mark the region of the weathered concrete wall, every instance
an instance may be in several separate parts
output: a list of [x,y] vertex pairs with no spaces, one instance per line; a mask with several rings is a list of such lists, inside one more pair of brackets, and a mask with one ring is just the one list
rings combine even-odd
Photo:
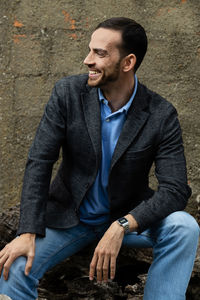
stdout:
[[91,30],[103,19],[115,16],[125,16],[133,18],[144,26],[147,32],[149,41],[149,49],[143,64],[138,74],[140,80],[172,102],[178,110],[183,132],[188,168],[188,176],[193,192],[189,207],[195,216],[197,206],[195,200],[200,191],[200,110],[199,106],[200,52],[200,0],[170,0],[166,1],[152,0],[109,0],[96,1],[80,0],[75,1],[67,0],[0,0],[0,155],[0,203],[1,207],[11,206],[19,201],[23,175],[27,152],[35,133],[36,128],[55,81],[64,76],[87,71],[83,65],[83,60],[87,52]]

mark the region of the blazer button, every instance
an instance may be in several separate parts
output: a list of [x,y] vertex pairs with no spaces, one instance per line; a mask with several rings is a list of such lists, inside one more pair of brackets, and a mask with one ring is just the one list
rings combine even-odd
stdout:
[[90,184],[88,183],[86,183],[86,188],[89,188]]

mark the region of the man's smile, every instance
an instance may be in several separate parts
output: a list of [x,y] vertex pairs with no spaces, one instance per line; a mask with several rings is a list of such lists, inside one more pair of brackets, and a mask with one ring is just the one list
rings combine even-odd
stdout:
[[92,79],[97,79],[101,73],[100,71],[96,70],[89,70],[89,78]]

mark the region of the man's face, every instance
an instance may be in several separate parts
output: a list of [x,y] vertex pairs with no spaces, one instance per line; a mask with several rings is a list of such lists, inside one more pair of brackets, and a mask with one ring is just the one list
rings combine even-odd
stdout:
[[89,72],[88,85],[95,87],[103,87],[108,86],[110,82],[116,82],[120,77],[120,66],[121,60],[120,56],[119,47],[122,43],[121,36],[121,32],[109,29],[99,28],[92,34],[91,39],[89,46],[89,53],[83,62],[89,67]]

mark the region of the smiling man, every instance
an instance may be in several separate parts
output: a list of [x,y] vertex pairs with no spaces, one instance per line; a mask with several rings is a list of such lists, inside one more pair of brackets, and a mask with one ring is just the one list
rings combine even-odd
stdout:
[[93,33],[89,47],[89,53],[84,62],[89,68],[89,74],[88,83],[90,86],[94,86],[105,87],[112,82],[116,85],[116,81],[120,79],[120,70],[121,56],[119,50],[120,45],[122,41],[121,33],[119,31],[115,31],[101,28]]
[[[0,292],[9,296],[14,300],[23,300],[36,299],[38,281],[46,271],[92,242],[96,241],[97,245],[93,255],[89,269],[89,277],[91,281],[96,276],[99,282],[115,278],[116,260],[122,245],[135,248],[142,247],[153,247],[154,259],[149,271],[144,293],[144,300],[183,300],[191,274],[196,252],[199,234],[199,228],[193,217],[183,211],[191,192],[187,184],[186,167],[180,127],[175,108],[162,97],[148,89],[137,80],[136,72],[142,61],[147,49],[147,40],[144,28],[133,20],[125,18],[113,18],[100,23],[92,35],[89,45],[89,52],[84,62],[88,67],[90,73],[63,78],[56,84],[46,108],[29,153],[24,179],[21,203],[21,210],[18,237],[0,251],[0,269],[1,273]],[[154,162],[158,183],[158,191],[153,191],[148,184],[148,174]],[[63,157],[58,173],[50,185],[52,168],[57,159],[61,148]]]

